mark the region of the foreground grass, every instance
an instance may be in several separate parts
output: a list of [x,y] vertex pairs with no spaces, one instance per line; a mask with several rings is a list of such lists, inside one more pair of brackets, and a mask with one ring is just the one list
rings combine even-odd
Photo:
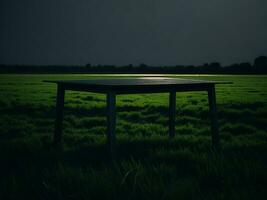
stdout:
[[40,81],[47,79],[77,79],[100,78],[96,76],[76,75],[0,75],[0,199],[180,199],[265,199],[267,183],[267,136],[266,132],[267,114],[267,81],[265,76],[220,76],[182,77],[191,78],[234,81],[235,85],[226,85],[217,87],[218,106],[220,121],[220,130],[222,141],[222,150],[218,152],[213,152],[210,147],[210,136],[208,115],[207,96],[205,92],[177,94],[177,114],[176,125],[177,135],[174,140],[168,140],[167,136],[168,96],[164,94],[142,95],[127,95],[118,97],[118,120],[117,133],[118,137],[117,154],[117,159],[112,162],[108,159],[105,144],[105,96],[87,93],[67,92],[64,125],[64,144],[56,148],[51,146],[51,140],[55,111],[55,86],[51,84],[45,84]]

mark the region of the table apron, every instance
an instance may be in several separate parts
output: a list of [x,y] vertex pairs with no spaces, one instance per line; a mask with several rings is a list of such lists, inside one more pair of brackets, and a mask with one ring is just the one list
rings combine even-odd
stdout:
[[207,84],[209,85],[200,85],[182,86],[162,87],[137,87],[133,88],[131,87],[127,88],[127,87],[122,88],[104,87],[86,87],[74,86],[62,85],[60,86],[66,90],[77,91],[88,92],[106,94],[110,92],[115,92],[116,95],[125,94],[141,94],[148,93],[146,94],[155,93],[160,93],[179,92],[186,92],[203,91],[207,91],[214,87],[216,85],[212,84]]

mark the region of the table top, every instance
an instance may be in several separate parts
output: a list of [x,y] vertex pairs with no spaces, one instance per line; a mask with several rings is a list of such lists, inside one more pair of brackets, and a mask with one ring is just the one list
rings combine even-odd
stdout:
[[192,89],[197,88],[201,91],[202,85],[205,89],[208,86],[213,86],[216,84],[230,84],[233,82],[219,81],[199,80],[191,79],[171,78],[148,77],[144,78],[126,78],[104,79],[77,80],[54,80],[50,81],[50,79],[44,82],[55,83],[61,85],[67,89],[80,90],[78,89],[99,92],[105,92],[111,90],[117,91],[123,93],[133,93],[134,91],[139,92],[137,91],[143,92],[151,90],[151,92],[157,92],[166,91],[170,89],[188,89],[188,90]]
[[233,82],[219,81],[201,80],[191,79],[171,78],[152,78],[148,77],[150,78],[126,78],[104,79],[100,79],[80,80],[56,80],[51,81],[45,80],[45,82],[55,83],[66,84],[88,85],[102,85],[113,86],[117,86],[128,85],[126,86],[135,85],[181,85],[202,84],[230,84]]

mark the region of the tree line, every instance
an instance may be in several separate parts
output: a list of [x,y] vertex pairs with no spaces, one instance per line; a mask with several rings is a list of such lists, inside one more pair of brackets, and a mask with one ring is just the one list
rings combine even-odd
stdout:
[[125,66],[105,65],[92,65],[89,63],[84,66],[71,66],[61,65],[63,66],[55,65],[50,65],[46,66],[42,65],[3,65],[5,64],[0,65],[0,73],[63,73],[159,73],[182,74],[267,74],[267,56],[259,56],[254,60],[253,64],[246,62],[242,63],[238,63],[227,66],[223,66],[218,62],[206,63],[200,66],[189,65],[187,66],[182,65],[170,66],[150,66],[144,63],[137,66],[130,64]]

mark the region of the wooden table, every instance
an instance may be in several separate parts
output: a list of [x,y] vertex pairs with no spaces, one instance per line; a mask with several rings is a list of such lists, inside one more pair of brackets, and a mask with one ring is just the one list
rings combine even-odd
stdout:
[[78,80],[69,80],[47,81],[44,82],[57,83],[57,89],[56,117],[54,135],[54,143],[60,143],[62,138],[62,126],[65,90],[83,91],[106,94],[107,106],[107,135],[108,147],[111,154],[114,150],[115,136],[116,116],[115,112],[116,108],[116,95],[126,94],[149,93],[169,93],[169,137],[172,138],[175,136],[175,121],[176,99],[176,92],[197,91],[207,91],[208,93],[209,108],[210,112],[211,126],[212,145],[216,150],[219,146],[219,139],[218,124],[216,106],[215,84],[230,84],[231,82],[208,81],[204,80],[181,79],[175,78],[132,78],[130,79],[112,79]]

